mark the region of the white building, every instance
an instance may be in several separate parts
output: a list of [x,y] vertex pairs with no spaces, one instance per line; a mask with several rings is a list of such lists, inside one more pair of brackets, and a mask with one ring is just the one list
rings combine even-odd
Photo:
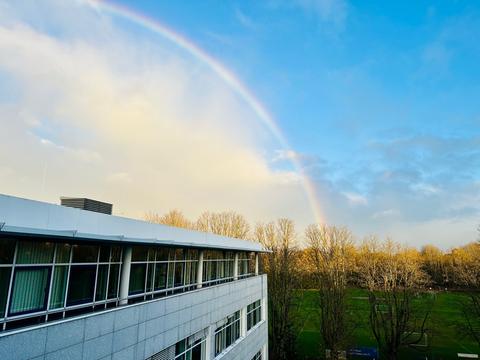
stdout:
[[267,277],[259,273],[258,253],[264,250],[256,243],[88,211],[7,196],[0,194],[0,360],[77,359],[183,359],[188,360],[207,359],[267,359]]

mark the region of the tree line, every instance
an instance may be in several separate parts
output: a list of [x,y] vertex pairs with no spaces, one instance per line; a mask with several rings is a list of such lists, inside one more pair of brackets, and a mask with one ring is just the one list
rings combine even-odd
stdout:
[[302,235],[298,233],[292,220],[282,219],[267,223],[258,223],[252,228],[243,216],[233,212],[203,212],[196,221],[188,220],[179,210],[173,210],[163,215],[148,213],[145,220],[157,223],[209,232],[221,235],[260,242],[269,252],[262,256],[263,269],[268,274],[269,310],[269,358],[275,360],[295,359],[295,343],[299,330],[299,322],[293,311],[298,289],[313,289],[318,292],[318,299],[322,341],[331,359],[339,359],[349,342],[358,321],[349,310],[347,292],[350,287],[365,288],[369,310],[368,324],[383,357],[390,360],[397,359],[400,349],[419,343],[423,339],[434,300],[432,293],[437,290],[452,290],[465,292],[468,300],[461,304],[464,315],[463,330],[480,345],[480,243],[476,242],[444,251],[433,245],[427,245],[419,249],[399,244],[390,239],[381,240],[373,235],[355,243],[353,235],[346,227],[341,227],[313,224],[307,227]]

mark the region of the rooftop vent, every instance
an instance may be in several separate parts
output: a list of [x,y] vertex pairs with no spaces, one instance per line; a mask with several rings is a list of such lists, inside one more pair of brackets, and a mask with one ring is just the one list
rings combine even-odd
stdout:
[[90,211],[111,215],[113,206],[112,204],[86,198],[61,197],[60,200],[62,206],[70,207]]

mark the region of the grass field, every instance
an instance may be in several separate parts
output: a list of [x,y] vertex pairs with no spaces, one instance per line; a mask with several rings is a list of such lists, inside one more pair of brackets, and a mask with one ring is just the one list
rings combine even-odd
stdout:
[[[433,295],[434,299],[428,324],[428,348],[421,347],[405,349],[401,355],[402,359],[410,360],[421,359],[457,359],[458,352],[480,354],[480,350],[476,343],[458,331],[457,324],[463,321],[459,303],[465,295],[451,292],[440,292]],[[324,351],[321,339],[319,317],[318,296],[316,290],[304,290],[298,292],[296,300],[296,316],[298,320],[299,334],[297,340],[297,347],[298,359],[310,360],[323,358]],[[357,346],[377,346],[369,328],[368,321],[369,305],[366,299],[367,293],[359,289],[350,289],[349,294],[349,300],[354,316],[359,323],[354,332],[351,343]]]

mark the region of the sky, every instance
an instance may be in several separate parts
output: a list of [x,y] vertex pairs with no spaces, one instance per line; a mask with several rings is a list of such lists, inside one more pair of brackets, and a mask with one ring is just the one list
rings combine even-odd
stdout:
[[193,219],[205,210],[233,210],[245,215],[252,223],[284,217],[295,219],[300,236],[307,223],[319,222],[350,227],[357,239],[374,234],[419,247],[430,242],[445,249],[477,240],[480,211],[480,5],[472,1],[387,1],[351,2],[344,0],[188,1],[119,0],[114,2],[46,0],[13,2],[0,1],[0,193],[58,203],[59,196],[87,196],[114,203],[115,214],[139,218],[149,211],[163,213],[176,207]]

